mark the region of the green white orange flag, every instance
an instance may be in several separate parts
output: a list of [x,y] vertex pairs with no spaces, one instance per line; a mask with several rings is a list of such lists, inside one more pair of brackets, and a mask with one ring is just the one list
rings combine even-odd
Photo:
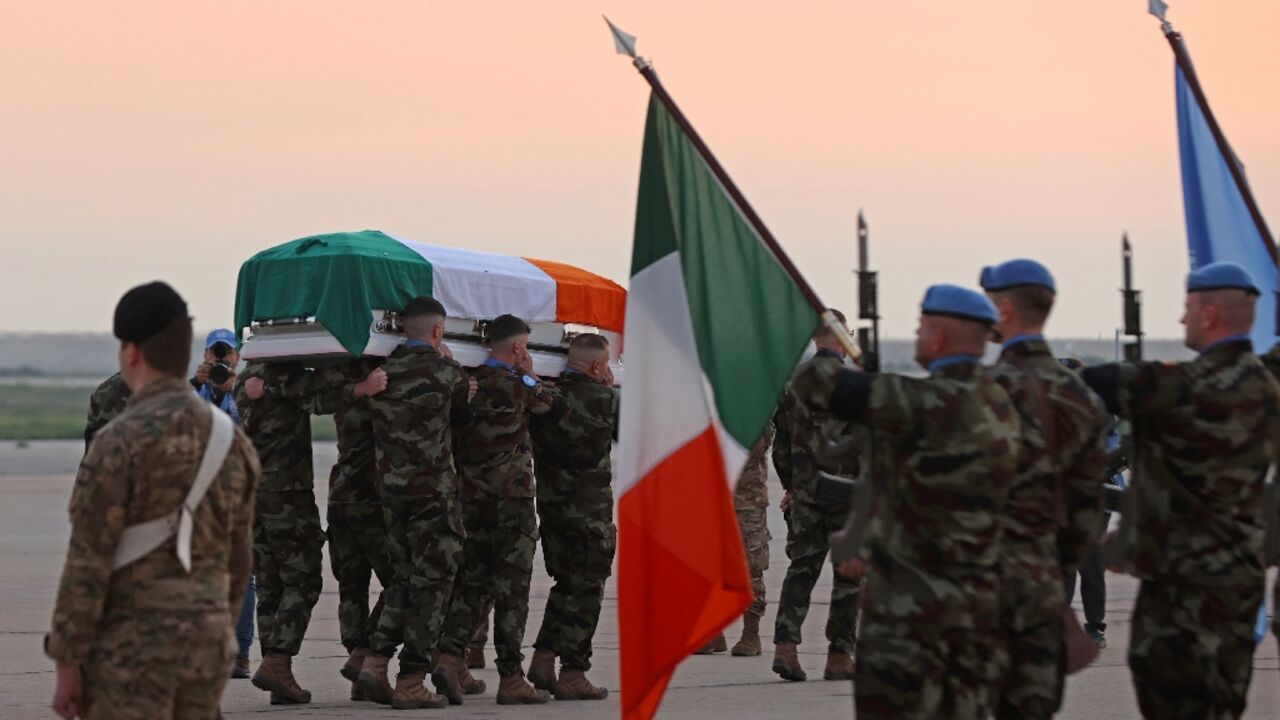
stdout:
[[645,133],[626,320],[626,380],[622,396],[618,479],[618,590],[623,718],[652,718],[677,665],[742,613],[753,597],[732,499],[733,487],[753,444],[758,439],[820,318],[811,292],[800,286],[758,219],[646,67],[641,69],[656,89],[650,100]]

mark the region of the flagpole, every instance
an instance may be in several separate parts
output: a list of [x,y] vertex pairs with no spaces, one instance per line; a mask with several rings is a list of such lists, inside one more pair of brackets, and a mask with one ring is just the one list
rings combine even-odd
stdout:
[[1165,19],[1162,6],[1159,14],[1152,12],[1161,22],[1161,29],[1173,51],[1177,65],[1184,75],[1203,114],[1221,154],[1242,197],[1266,248],[1273,262],[1280,263],[1275,243],[1238,161],[1211,109],[1197,75],[1182,35]]
[[633,64],[692,144],[726,192],[743,213],[746,219],[820,318],[823,324],[832,331],[849,357],[857,362],[863,354],[840,321],[821,300],[768,229],[658,78],[650,60],[636,54],[633,37],[621,31],[605,17],[620,53],[629,55],[633,60]]

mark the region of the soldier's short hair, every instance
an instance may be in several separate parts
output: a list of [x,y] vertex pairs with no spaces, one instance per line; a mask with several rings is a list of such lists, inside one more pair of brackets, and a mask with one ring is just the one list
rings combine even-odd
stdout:
[[1008,298],[1012,303],[1019,320],[1026,324],[1042,325],[1046,322],[1054,304],[1055,294],[1050,288],[1039,285],[1023,285],[992,292],[993,296]]
[[487,326],[487,338],[491,344],[502,342],[521,335],[528,335],[531,331],[527,323],[520,318],[510,314],[503,314],[490,321]]
[[583,333],[575,336],[570,342],[569,347],[570,351],[578,350],[583,351],[608,351],[610,344],[608,338],[600,334],[594,333]]
[[438,316],[442,318],[447,318],[447,314],[443,305],[437,299],[427,296],[419,296],[412,299],[406,304],[401,316],[405,319],[416,317]]
[[158,332],[137,343],[143,357],[148,365],[159,372],[179,378],[184,377],[190,363],[193,337],[191,318],[183,313],[174,317]]
[[[830,336],[831,330],[825,323],[820,325],[814,334],[814,338]],[[838,319],[841,324],[847,325],[847,319],[844,313],[835,308],[828,308],[828,311],[834,315]]]

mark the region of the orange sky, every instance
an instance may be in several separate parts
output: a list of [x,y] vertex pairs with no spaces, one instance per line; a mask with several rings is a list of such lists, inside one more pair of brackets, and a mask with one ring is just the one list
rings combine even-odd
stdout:
[[[868,213],[888,335],[910,335],[921,292],[932,281],[974,283],[980,265],[1014,256],[1036,256],[1058,275],[1061,296],[1051,333],[1110,337],[1119,320],[1118,236],[1127,228],[1134,242],[1150,334],[1179,336],[1180,284],[1187,265],[1175,131],[1172,55],[1143,0],[842,2],[581,2],[554,2],[5,3],[0,9],[0,226],[6,272],[0,295],[0,330],[107,330],[118,294],[140,281],[167,278],[188,298],[200,328],[230,323],[238,264],[259,249],[310,233],[375,228],[430,242],[569,261],[626,281],[647,88],[625,59],[614,55],[601,11],[635,36],[693,122],[826,302],[847,308],[852,302],[853,224],[859,206]],[[1184,32],[1212,105],[1248,172],[1264,214],[1280,228],[1280,59],[1271,36],[1280,22],[1280,3],[1263,0],[1173,0],[1169,18]]]

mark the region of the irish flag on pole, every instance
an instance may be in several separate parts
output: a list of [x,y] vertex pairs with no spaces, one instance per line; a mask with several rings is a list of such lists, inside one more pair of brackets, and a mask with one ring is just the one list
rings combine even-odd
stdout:
[[676,665],[742,613],[753,595],[732,500],[733,487],[750,448],[762,432],[787,381],[819,321],[819,314],[757,230],[763,227],[707,151],[658,87],[650,100],[645,133],[626,320],[626,379],[621,406],[618,523],[618,589],[623,717],[648,718],[654,714]]

